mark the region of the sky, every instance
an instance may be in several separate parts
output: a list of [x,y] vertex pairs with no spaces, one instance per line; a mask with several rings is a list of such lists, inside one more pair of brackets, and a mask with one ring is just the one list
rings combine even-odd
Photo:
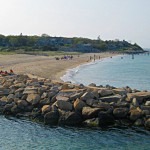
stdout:
[[84,37],[93,39],[97,39],[98,35],[103,40],[113,40],[117,39],[122,40],[126,40],[132,43],[136,43],[145,48],[150,48],[150,0],[0,0],[0,34],[7,35],[18,35],[21,33],[24,35],[40,35],[44,33],[51,36],[80,37]]

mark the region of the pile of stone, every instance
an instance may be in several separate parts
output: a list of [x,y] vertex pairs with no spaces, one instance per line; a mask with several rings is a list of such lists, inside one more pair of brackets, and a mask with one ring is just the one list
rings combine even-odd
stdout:
[[52,125],[85,126],[98,126],[102,127],[111,126],[119,126],[123,125],[128,126],[134,125],[135,126],[142,126],[146,128],[146,129],[150,129],[150,92],[144,91],[133,90],[128,87],[122,88],[118,88],[112,87],[107,85],[106,87],[101,86],[97,86],[94,84],[90,84],[89,86],[79,85],[67,83],[52,81],[48,79],[40,78],[29,75],[16,75],[12,76],[0,77],[0,113],[3,115],[9,115],[17,117],[27,117],[34,120],[44,122],[45,124]]

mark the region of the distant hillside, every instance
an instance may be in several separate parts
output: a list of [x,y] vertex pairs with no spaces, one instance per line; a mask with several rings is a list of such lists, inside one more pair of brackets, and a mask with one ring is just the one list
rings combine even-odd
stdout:
[[26,36],[21,34],[17,36],[12,35],[8,36],[0,35],[0,50],[3,51],[13,51],[17,50],[22,49],[26,51],[40,50],[45,51],[59,51],[59,50],[63,51],[67,51],[86,52],[94,52],[111,51],[130,52],[142,52],[144,51],[140,46],[135,43],[136,44],[132,44],[124,40],[123,41],[115,40],[108,40],[104,41],[99,38],[95,40],[90,39],[86,38],[80,38],[76,37],[72,38],[62,37],[52,37],[45,34],[44,34],[41,36]]

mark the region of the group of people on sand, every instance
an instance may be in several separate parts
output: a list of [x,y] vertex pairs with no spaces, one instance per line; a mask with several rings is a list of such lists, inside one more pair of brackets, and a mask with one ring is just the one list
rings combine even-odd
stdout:
[[59,57],[55,57],[56,60],[72,60],[73,58],[73,56],[71,55],[66,55],[60,58]]
[[14,72],[11,68],[9,72],[1,70],[0,73],[0,75],[6,76],[9,75],[13,75],[14,73]]

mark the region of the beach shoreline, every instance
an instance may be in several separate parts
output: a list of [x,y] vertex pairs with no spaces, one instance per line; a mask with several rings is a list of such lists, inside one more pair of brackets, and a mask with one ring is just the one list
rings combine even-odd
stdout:
[[[95,61],[96,62],[98,60],[102,60],[103,58],[107,58],[112,57],[118,55],[118,53],[113,53],[105,52],[107,53],[102,52],[104,53],[90,53],[82,54],[76,63],[76,64],[71,65],[60,72],[57,73],[55,77],[55,79],[59,81],[63,81],[62,78],[68,71],[69,70],[73,69],[85,64],[88,64]],[[90,57],[92,57],[91,61],[90,58]],[[95,59],[94,61],[94,57],[95,55]],[[86,60],[87,58],[87,62]]]
[[104,53],[86,53],[78,55],[73,55],[73,59],[67,60],[58,60],[54,59],[57,57],[61,58],[63,56],[44,56],[28,55],[24,54],[6,55],[0,55],[0,69],[6,71],[4,70],[9,71],[11,68],[17,74],[32,74],[39,77],[51,79],[51,80],[62,81],[60,78],[64,75],[65,75],[67,70],[70,69],[72,69],[83,64],[89,63],[95,60],[95,61],[100,59],[108,57],[112,57],[118,55],[118,53],[102,52]]

